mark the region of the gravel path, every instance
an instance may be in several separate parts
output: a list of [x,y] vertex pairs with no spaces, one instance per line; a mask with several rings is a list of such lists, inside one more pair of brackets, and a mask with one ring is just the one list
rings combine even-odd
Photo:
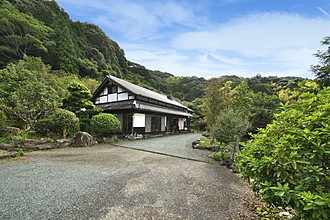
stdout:
[[189,134],[168,135],[170,136],[159,137],[147,139],[131,141],[120,141],[115,145],[121,146],[153,152],[172,156],[200,161],[206,161],[210,159],[206,156],[210,154],[210,152],[205,150],[193,149],[191,145],[193,141],[203,137],[201,133],[187,133]]
[[119,219],[189,219],[193,220],[206,219],[216,220],[229,219],[236,219],[244,215],[243,219],[248,219],[252,214],[248,209],[247,199],[254,196],[248,187],[226,168],[215,164],[211,164],[178,158],[109,145],[99,145],[94,147],[82,148],[67,148],[54,150],[30,152],[22,158],[0,161],[0,219],[12,220],[67,219],[77,220],[92,219],[98,220]]

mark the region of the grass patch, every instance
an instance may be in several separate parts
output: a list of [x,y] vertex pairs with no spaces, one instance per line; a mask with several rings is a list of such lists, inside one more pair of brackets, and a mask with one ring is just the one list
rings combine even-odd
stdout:
[[217,161],[223,161],[230,162],[231,158],[231,154],[230,152],[226,152],[221,151],[213,153],[209,156],[212,156],[210,157]]
[[0,150],[0,151],[0,155],[8,153],[6,152],[8,151]]
[[200,144],[202,146],[208,147],[212,147],[214,145],[220,145],[220,142],[215,141],[213,144],[211,144],[212,140],[212,138],[202,138]]
[[19,156],[24,156],[24,151],[20,148],[11,148],[7,150],[10,152],[18,152]]

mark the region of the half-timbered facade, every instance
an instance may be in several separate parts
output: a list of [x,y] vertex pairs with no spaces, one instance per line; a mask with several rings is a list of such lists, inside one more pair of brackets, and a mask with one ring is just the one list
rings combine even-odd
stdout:
[[131,83],[113,76],[108,75],[95,92],[93,96],[93,101],[97,107],[102,108],[107,113],[111,113],[117,116],[122,125],[122,133],[129,134],[138,134],[170,132],[177,132],[189,130],[189,127],[192,110],[169,97]]

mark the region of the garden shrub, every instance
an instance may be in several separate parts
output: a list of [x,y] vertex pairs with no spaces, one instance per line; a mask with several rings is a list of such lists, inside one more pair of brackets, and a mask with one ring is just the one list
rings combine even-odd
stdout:
[[260,193],[267,202],[279,206],[286,207],[290,206],[296,210],[298,219],[330,219],[330,122],[330,88],[326,88],[318,94],[306,93],[302,94],[296,103],[283,105],[280,113],[275,116],[274,122],[266,127],[266,129],[260,129],[258,134],[253,135],[253,140],[246,143],[244,149],[239,157],[239,161],[238,166],[243,177],[247,179],[253,179],[252,183],[255,190]]
[[117,117],[111,114],[107,113],[100,113],[100,114],[93,116],[91,120],[91,128],[92,132],[96,134],[108,136],[117,132],[120,131],[121,127],[121,124]]
[[220,151],[219,152],[215,152],[211,154],[211,156],[214,160],[221,161],[228,163],[230,163],[231,158],[231,154],[230,152]]
[[79,120],[73,112],[63,109],[57,109],[55,112],[48,117],[50,121],[53,126],[53,128],[57,128],[61,131],[63,138],[66,138],[70,131],[70,129],[76,128],[79,123]]
[[37,133],[44,136],[48,135],[50,133],[54,133],[61,136],[65,139],[71,132],[71,134],[79,130],[79,120],[74,113],[64,109],[56,109],[54,112],[45,119],[41,120],[37,123],[35,128]]

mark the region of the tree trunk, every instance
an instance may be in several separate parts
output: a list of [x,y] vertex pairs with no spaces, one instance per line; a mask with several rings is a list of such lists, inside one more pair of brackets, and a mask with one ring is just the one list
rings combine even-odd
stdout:
[[63,138],[66,139],[68,132],[69,129],[66,127],[63,129]]
[[234,145],[232,151],[231,159],[234,165],[235,161],[236,163],[235,155],[239,153],[240,153],[239,144],[239,139],[237,139],[234,143]]

